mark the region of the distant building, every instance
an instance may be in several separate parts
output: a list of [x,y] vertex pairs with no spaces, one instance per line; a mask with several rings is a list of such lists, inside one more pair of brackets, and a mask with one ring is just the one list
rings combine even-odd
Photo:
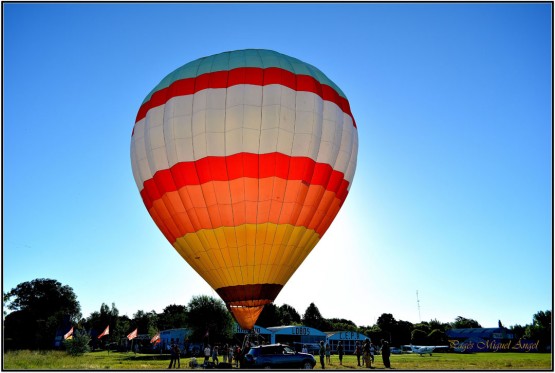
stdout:
[[493,339],[501,340],[506,339],[513,339],[514,337],[510,330],[501,326],[496,328],[469,328],[451,329],[446,331],[446,335],[451,339],[466,339],[470,338]]
[[272,338],[271,343],[281,343],[289,345],[300,351],[303,344],[307,344],[307,347],[312,348],[321,341],[326,341],[327,335],[323,332],[314,328],[305,326],[300,326],[286,326],[268,327],[267,329],[272,332]]
[[168,351],[172,344],[176,344],[182,352],[187,352],[189,348],[188,337],[190,334],[190,330],[185,328],[178,328],[174,329],[171,329],[160,331],[160,342],[157,347],[157,349],[161,349],[161,351]]
[[[362,347],[362,342],[369,337],[361,333],[350,331],[338,331],[326,333],[314,328],[301,325],[278,326],[265,328],[260,326],[254,325],[254,331],[262,337],[262,343],[280,343],[289,345],[298,351],[302,350],[303,346],[307,348],[310,353],[318,354],[320,340],[330,344],[331,351],[336,352],[339,341],[342,341],[345,353],[348,354],[353,353],[357,340]],[[243,329],[235,322],[232,331],[239,340],[243,340],[243,336],[250,332]]]
[[[270,343],[271,339],[272,332],[265,328],[254,324],[253,331],[260,336],[261,343]],[[241,342],[246,334],[250,334],[250,331],[244,329],[238,324],[234,321],[233,329],[233,333]]]
[[358,341],[361,347],[366,338],[370,339],[369,337],[361,333],[350,331],[336,331],[327,333],[327,340],[330,345],[331,351],[333,352],[337,351],[337,345],[341,340],[346,354],[351,354],[355,350],[356,342]]
[[522,340],[523,339],[515,340],[512,332],[508,329],[501,326],[496,328],[464,328],[447,330],[446,332],[451,348],[457,352],[498,352],[502,351],[521,352],[525,351],[528,352],[538,350],[538,341]]

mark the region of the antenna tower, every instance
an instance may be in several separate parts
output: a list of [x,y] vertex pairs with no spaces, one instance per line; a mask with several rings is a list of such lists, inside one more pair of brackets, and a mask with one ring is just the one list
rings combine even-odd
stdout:
[[416,290],[417,305],[419,317],[420,322],[422,322],[421,317],[420,305],[419,296],[418,290]]

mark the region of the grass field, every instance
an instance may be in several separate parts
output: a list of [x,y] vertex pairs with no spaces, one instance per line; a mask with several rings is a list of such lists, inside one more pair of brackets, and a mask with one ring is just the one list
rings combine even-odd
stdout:
[[[109,352],[104,351],[88,353],[78,357],[72,357],[61,351],[36,352],[32,351],[9,351],[4,354],[3,369],[10,370],[166,370],[169,363],[169,355],[159,355]],[[432,356],[423,356],[408,354],[391,356],[391,365],[393,370],[552,370],[552,355],[535,353],[479,353],[471,354],[439,353]],[[363,370],[367,368],[357,366],[356,357],[351,355],[344,356],[343,365],[339,365],[338,357],[334,355],[331,361],[331,365],[326,365],[326,370],[346,369],[350,370],[357,369]],[[385,369],[380,356],[376,356],[374,367],[379,370]],[[181,370],[188,369],[189,358],[181,358]],[[320,369],[319,358],[315,357],[317,361],[316,369]]]

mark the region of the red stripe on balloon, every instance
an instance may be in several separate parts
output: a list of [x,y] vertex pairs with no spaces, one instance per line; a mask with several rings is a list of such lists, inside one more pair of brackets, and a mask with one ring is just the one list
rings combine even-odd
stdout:
[[235,85],[246,84],[263,86],[274,84],[279,84],[297,91],[302,91],[311,92],[318,95],[324,100],[332,102],[338,105],[342,111],[351,117],[355,128],[356,124],[347,99],[341,96],[331,87],[321,83],[313,77],[308,75],[297,75],[289,71],[279,68],[272,67],[266,69],[250,67],[245,67],[224,71],[213,72],[200,75],[196,77],[177,80],[167,87],[159,90],[152,94],[151,98],[140,107],[135,121],[137,122],[144,118],[149,110],[153,108],[164,104],[174,97],[193,94],[202,90],[210,88],[227,88]]
[[337,198],[343,203],[348,193],[349,182],[344,179],[344,174],[333,169],[329,164],[319,163],[307,157],[293,157],[278,153],[259,154],[245,153],[239,153],[228,157],[218,156],[209,156],[196,161],[180,162],[168,169],[157,171],[151,179],[146,180],[140,193],[147,209],[151,208],[154,201],[160,198],[166,193],[178,190],[186,185],[199,185],[213,181],[228,181],[244,177],[251,178],[259,178],[276,177],[288,180],[300,180],[307,185],[319,185],[324,187],[328,190],[336,193]]

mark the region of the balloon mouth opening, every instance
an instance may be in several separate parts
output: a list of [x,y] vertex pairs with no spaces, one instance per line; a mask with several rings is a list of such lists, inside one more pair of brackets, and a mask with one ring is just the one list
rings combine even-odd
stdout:
[[[228,308],[241,328],[247,330],[253,330],[256,322],[258,318],[264,307],[264,305],[254,306],[248,306],[234,305],[228,304]],[[266,304],[271,302],[268,301]]]
[[273,302],[283,287],[281,284],[248,284],[246,285],[239,285],[219,288],[216,291],[225,302],[228,309],[241,327],[246,330],[252,330],[265,305]]

